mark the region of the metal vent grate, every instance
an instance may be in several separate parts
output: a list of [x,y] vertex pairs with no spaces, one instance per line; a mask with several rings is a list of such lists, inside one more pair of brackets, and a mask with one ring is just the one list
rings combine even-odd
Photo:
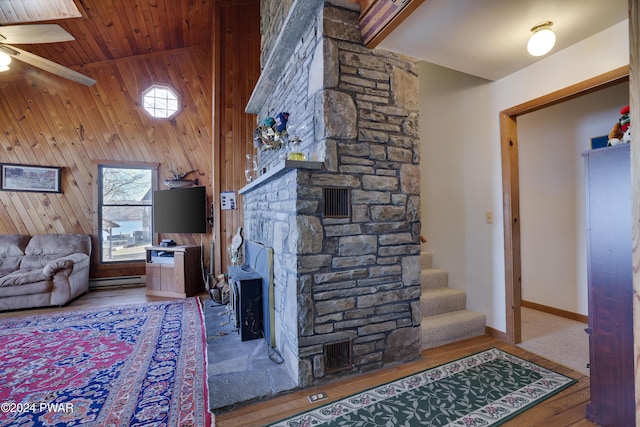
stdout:
[[350,194],[349,189],[339,188],[323,188],[324,213],[324,217],[341,218],[350,217]]
[[352,360],[351,341],[349,340],[344,341],[324,345],[325,373],[331,373],[352,368]]

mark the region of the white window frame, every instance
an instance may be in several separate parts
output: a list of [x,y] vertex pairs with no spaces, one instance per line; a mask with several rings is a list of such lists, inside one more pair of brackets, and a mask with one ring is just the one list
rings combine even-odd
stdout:
[[165,84],[154,84],[145,90],[142,94],[142,107],[151,117],[159,119],[170,119],[176,116],[180,111],[180,97],[176,90],[170,86]]
[[[128,204],[109,203],[105,204],[103,200],[103,172],[105,168],[122,169],[145,169],[151,171],[151,192],[155,191],[158,187],[158,171],[159,165],[156,163],[150,163],[134,162],[128,163],[107,161],[96,163],[97,169],[97,179],[95,203],[96,209],[96,224],[98,248],[97,261],[99,265],[108,265],[130,263],[140,263],[145,261],[144,251],[140,258],[123,260],[119,259],[113,260],[105,259],[102,231],[103,206],[117,206],[121,205],[128,206],[147,206],[152,210],[152,203]],[[156,239],[152,225],[153,221],[152,214],[150,219],[151,223],[151,241],[152,245]]]

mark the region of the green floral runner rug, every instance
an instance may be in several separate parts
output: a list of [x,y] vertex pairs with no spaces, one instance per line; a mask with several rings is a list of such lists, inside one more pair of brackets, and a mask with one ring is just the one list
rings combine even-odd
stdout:
[[357,426],[366,427],[387,426],[391,427],[408,426],[496,426],[501,424],[549,397],[574,384],[575,380],[495,348],[488,350],[379,386],[272,424],[272,427],[341,426]]

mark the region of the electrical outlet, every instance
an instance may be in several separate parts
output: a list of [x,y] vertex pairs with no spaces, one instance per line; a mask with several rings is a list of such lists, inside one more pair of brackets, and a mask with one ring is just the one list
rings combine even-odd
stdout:
[[327,397],[326,393],[322,392],[320,392],[310,395],[307,396],[310,403],[314,403],[327,398]]
[[491,211],[487,211],[486,213],[485,211],[485,220],[486,224],[492,224],[493,222],[493,215]]

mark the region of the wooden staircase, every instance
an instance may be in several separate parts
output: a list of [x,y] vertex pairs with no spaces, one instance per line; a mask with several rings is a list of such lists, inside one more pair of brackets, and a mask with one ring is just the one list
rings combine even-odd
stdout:
[[448,287],[448,272],[444,270],[433,268],[433,257],[431,253],[421,251],[421,283],[422,287],[421,302],[422,319],[421,323],[422,349],[432,348],[449,343],[486,334],[486,315],[472,311],[466,309],[466,292]]

